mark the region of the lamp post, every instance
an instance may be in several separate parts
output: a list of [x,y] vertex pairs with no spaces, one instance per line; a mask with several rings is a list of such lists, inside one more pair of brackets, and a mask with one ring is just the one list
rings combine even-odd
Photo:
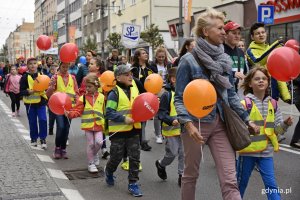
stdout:
[[178,34],[178,41],[179,49],[180,49],[183,43],[183,34],[184,36],[183,30],[182,23],[183,25],[182,15],[182,11],[183,7],[182,0],[179,0],[179,19]]
[[109,6],[101,4],[102,5],[96,4],[96,8],[100,8],[101,20],[102,31],[101,32],[101,56],[103,60],[104,58],[104,18],[105,12],[103,11],[112,9],[116,8],[119,8],[117,15],[120,16],[122,15],[120,8],[120,6]]

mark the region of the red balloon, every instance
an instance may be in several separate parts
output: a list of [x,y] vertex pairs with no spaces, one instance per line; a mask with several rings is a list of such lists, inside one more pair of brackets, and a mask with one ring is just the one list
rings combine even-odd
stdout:
[[293,49],[288,47],[279,47],[271,52],[267,60],[267,67],[271,76],[275,78],[276,80],[285,82],[290,81],[296,78],[300,73],[300,57],[298,53]]
[[46,35],[40,35],[37,40],[36,43],[39,49],[42,50],[47,50],[51,48],[51,39]]
[[289,47],[297,51],[298,53],[299,51],[299,42],[298,41],[294,39],[292,39],[288,40],[285,44],[285,47]]
[[58,115],[64,115],[65,111],[67,111],[71,109],[72,107],[72,102],[70,97],[65,93],[59,92],[55,92],[50,98],[48,102],[49,107],[52,112]]
[[79,53],[79,51],[77,45],[72,43],[68,43],[64,44],[61,48],[59,53],[60,59],[61,61],[65,63],[74,62],[76,59]]
[[2,76],[0,76],[0,81],[2,81]]
[[140,94],[134,101],[132,107],[132,118],[135,122],[139,122],[146,121],[154,117],[157,112],[159,108],[159,102],[157,96],[149,92],[145,92],[147,93]]
[[28,70],[27,66],[22,66],[18,68],[18,72],[19,74],[23,74]]

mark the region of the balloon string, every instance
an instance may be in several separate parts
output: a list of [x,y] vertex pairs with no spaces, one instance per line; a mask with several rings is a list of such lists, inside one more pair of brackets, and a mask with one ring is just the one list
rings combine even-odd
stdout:
[[[73,129],[71,125],[71,123],[68,117],[66,116],[67,119],[71,130],[72,135],[75,136]],[[66,111],[66,110],[64,106],[62,106],[64,110],[64,114]]]
[[293,112],[293,107],[294,101],[293,103],[294,97],[294,93],[293,95],[294,91],[293,80],[291,80],[291,99],[290,112],[292,116]]
[[[200,147],[201,147],[201,159],[204,164],[204,155],[203,157],[204,151],[203,153],[202,143]],[[201,130],[200,119],[198,119],[198,126],[199,132],[201,135]]]

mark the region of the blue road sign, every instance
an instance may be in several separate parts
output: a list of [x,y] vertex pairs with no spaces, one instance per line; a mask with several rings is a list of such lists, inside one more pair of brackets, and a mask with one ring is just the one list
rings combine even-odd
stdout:
[[265,24],[274,24],[274,10],[275,10],[273,5],[259,5],[257,11],[258,11],[258,15],[257,20],[259,22],[261,22]]

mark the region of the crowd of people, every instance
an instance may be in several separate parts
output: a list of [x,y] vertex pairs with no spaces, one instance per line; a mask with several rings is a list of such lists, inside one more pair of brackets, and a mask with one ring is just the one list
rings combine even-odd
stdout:
[[[278,189],[274,169],[273,152],[279,151],[279,142],[286,138],[282,136],[293,123],[292,117],[283,118],[277,102],[280,98],[287,103],[292,103],[290,92],[294,92],[296,108],[300,111],[300,84],[299,77],[294,80],[295,90],[289,92],[287,83],[276,80],[269,75],[266,66],[267,57],[274,49],[283,45],[281,37],[270,45],[266,43],[267,35],[264,24],[255,22],[250,29],[251,44],[245,49],[245,42],[241,38],[242,26],[229,20],[224,26],[225,14],[213,9],[207,9],[196,21],[194,39],[186,39],[174,63],[168,62],[167,51],[163,46],[156,49],[154,59],[150,62],[147,50],[143,48],[136,49],[130,61],[116,49],[112,49],[111,56],[104,60],[93,51],[87,51],[85,56],[81,56],[73,63],[63,63],[53,57],[48,56],[41,60],[34,58],[25,59],[21,56],[15,65],[0,63],[1,88],[11,99],[12,117],[20,117],[20,100],[24,102],[30,130],[31,145],[47,149],[47,135],[54,135],[54,124],[56,124],[54,159],[69,159],[67,151],[69,130],[73,118],[81,117],[81,127],[86,137],[87,168],[90,173],[98,173],[97,167],[100,163],[99,154],[101,149],[103,159],[108,159],[105,168],[105,179],[108,186],[114,186],[115,180],[114,173],[121,162],[122,169],[128,170],[128,190],[134,197],[143,196],[139,183],[139,173],[142,168],[140,161],[140,150],[150,151],[152,147],[148,143],[146,136],[147,122],[135,122],[132,118],[131,112],[132,103],[139,94],[146,92],[144,86],[145,79],[151,74],[156,73],[162,77],[164,83],[161,92],[157,96],[160,100],[159,112],[153,117],[156,142],[161,145],[165,139],[165,152],[154,163],[159,178],[166,181],[167,177],[166,167],[178,157],[178,184],[181,188],[181,199],[191,200],[195,198],[196,185],[199,174],[202,150],[202,145],[208,145],[215,163],[223,199],[236,200],[243,198],[252,170],[256,166],[261,175],[266,189]],[[186,86],[195,79],[205,79],[212,83],[218,94],[216,105],[211,113],[199,120],[188,112],[183,102],[183,93]],[[229,105],[250,128],[252,141],[249,146],[238,152],[234,151],[227,137],[222,106],[222,101]],[[72,108],[61,115],[53,113],[47,106],[48,100],[56,92],[66,93],[72,100]],[[100,77],[107,69],[114,72],[116,87],[108,92],[101,89]],[[46,91],[38,92],[33,89],[34,79],[43,74],[49,76],[51,81]],[[297,123],[290,146],[300,149],[300,122]],[[273,200],[281,199],[280,193],[274,192],[266,195]],[[106,144],[107,136],[111,144],[108,151]],[[27,66],[27,71],[20,70],[23,66]],[[201,131],[197,128],[201,125]]]

